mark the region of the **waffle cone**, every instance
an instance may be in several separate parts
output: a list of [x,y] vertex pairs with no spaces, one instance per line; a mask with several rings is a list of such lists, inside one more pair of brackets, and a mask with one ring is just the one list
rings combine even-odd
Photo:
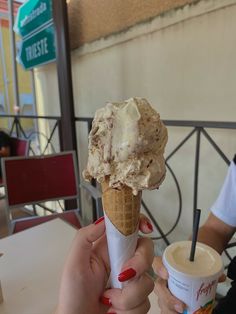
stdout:
[[106,214],[112,223],[123,235],[127,236],[134,233],[136,231],[139,220],[140,213],[141,201],[142,192],[140,191],[137,195],[133,195],[131,187],[125,186],[121,189],[116,189],[109,187],[109,179],[106,179],[102,184],[102,197],[103,207]]

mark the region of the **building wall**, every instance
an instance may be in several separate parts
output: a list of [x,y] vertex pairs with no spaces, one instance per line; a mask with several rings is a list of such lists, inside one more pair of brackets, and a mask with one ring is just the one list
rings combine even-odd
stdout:
[[[0,92],[5,98],[5,111],[9,114],[13,114],[14,112],[13,108],[15,104],[14,102],[13,81],[13,76],[11,56],[10,36],[9,29],[9,24],[7,20],[0,18],[0,27],[1,25],[0,31],[1,31],[0,35],[2,39],[2,46],[4,50],[0,49],[1,56],[0,61]],[[19,90],[19,94],[28,94],[32,93],[31,86],[31,77],[30,72],[25,71],[19,63],[17,66],[18,78]],[[4,119],[0,119],[0,128],[9,128],[7,121]],[[27,128],[32,128],[32,121],[23,121],[24,126]],[[6,94],[5,82],[7,87],[8,93],[8,97]],[[9,106],[7,106],[7,97],[9,100]],[[6,71],[4,81],[4,67]],[[19,38],[17,36],[16,41],[19,41]],[[3,66],[2,57],[4,60],[4,64]],[[6,84],[5,79],[7,82]]]
[[[76,116],[90,117],[94,115],[95,110],[102,106],[108,101],[119,101],[134,96],[145,97],[160,112],[162,119],[227,121],[235,121],[236,115],[235,103],[236,97],[235,83],[236,79],[236,43],[232,30],[236,28],[236,0],[205,0],[173,10],[134,26],[125,32],[117,33],[84,45],[72,52],[72,65]],[[175,232],[171,234],[170,239],[186,238],[191,231],[192,223],[193,166],[194,160],[195,138],[192,138],[170,162],[183,190],[183,211],[180,223]],[[208,209],[213,202],[217,195],[226,173],[227,167],[214,152],[206,140],[202,139],[201,160],[202,164],[199,176],[200,183],[199,192],[199,207],[203,209],[202,223],[208,214]],[[177,215],[178,207],[177,191],[172,177],[168,171],[167,177],[159,191],[145,192],[144,197],[163,229],[167,230],[172,226]],[[38,68],[35,73],[38,84],[38,92],[42,104],[50,100],[50,106],[44,106],[42,110],[47,114],[59,114],[56,68],[53,64],[47,67]],[[235,137],[235,131],[221,131],[209,130],[211,135],[225,152],[230,159],[236,150]],[[169,140],[166,150],[166,157],[187,134],[190,130],[186,128],[181,129],[169,127]],[[80,156],[80,169],[85,167],[87,156],[87,135],[85,126],[81,124],[78,128],[78,136]]]
[[70,35],[72,48],[74,49],[85,43],[91,42],[97,39],[105,37],[123,31],[127,31],[132,26],[145,21],[151,20],[151,19],[168,11],[182,7],[187,4],[195,4],[200,0],[144,0],[146,1],[138,0],[125,0],[127,1],[119,0],[100,0],[99,3],[93,0],[70,0],[68,8],[70,25]]

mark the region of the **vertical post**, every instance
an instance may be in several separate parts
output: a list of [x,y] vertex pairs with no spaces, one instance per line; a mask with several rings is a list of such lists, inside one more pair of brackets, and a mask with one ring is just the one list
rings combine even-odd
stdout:
[[11,41],[11,55],[13,74],[13,85],[14,101],[14,105],[18,107],[19,107],[19,94],[18,81],[18,77],[16,61],[16,53],[15,38],[15,34],[13,30],[14,22],[14,13],[13,0],[8,0],[9,21],[10,43]]
[[33,69],[30,71],[31,75],[31,87],[33,98],[33,104],[34,110],[33,114],[36,115],[37,115],[37,103],[36,98],[35,83],[34,71]]
[[[8,82],[7,71],[6,67],[5,54],[3,38],[1,21],[1,17],[0,20],[0,49],[1,61],[3,72],[4,91],[5,96],[4,99],[4,108],[7,107],[6,113],[9,114],[10,114],[10,106],[9,99]],[[8,119],[8,128],[10,127],[9,118]]]
[[[56,54],[57,70],[59,90],[60,104],[61,111],[60,132],[61,137],[60,141],[61,145],[61,149],[64,151],[69,150],[75,150],[78,158],[77,149],[76,133],[75,120],[74,108],[73,91],[72,83],[71,62],[71,56],[69,38],[68,20],[67,9],[67,5],[66,0],[53,0],[53,15],[55,28],[56,38]],[[75,202],[67,201],[66,204],[66,209],[75,208]],[[81,209],[81,194],[79,189],[79,205]]]
[[[31,72],[31,87],[33,99],[33,115],[37,116],[38,115],[37,110],[37,101],[36,97],[35,82],[34,71],[33,69],[29,72]],[[38,125],[38,119],[33,119],[33,125],[36,132],[40,131],[39,130]]]
[[61,110],[62,144],[62,150],[77,150],[76,138],[75,119],[74,111],[73,90],[72,84],[71,61],[70,50],[68,25],[67,6],[66,0],[53,0],[53,13],[55,29],[56,37],[56,56],[58,79],[59,88],[60,106]]

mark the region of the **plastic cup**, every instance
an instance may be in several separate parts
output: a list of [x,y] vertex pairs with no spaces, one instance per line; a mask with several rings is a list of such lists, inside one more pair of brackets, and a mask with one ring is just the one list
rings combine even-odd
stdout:
[[223,264],[221,256],[212,248],[204,244],[197,242],[194,261],[189,261],[189,256],[191,248],[191,241],[180,241],[182,242],[177,242],[170,245],[165,249],[163,256],[163,262],[169,273],[168,284],[169,289],[173,295],[184,302],[187,306],[187,307],[183,314],[208,314],[212,313],[218,280],[223,271]]

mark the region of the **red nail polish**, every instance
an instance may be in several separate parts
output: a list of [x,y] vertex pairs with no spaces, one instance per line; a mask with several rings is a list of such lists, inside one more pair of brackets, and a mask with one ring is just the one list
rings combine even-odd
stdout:
[[151,223],[148,221],[147,220],[146,224],[149,230],[153,231],[153,227]]
[[121,283],[122,282],[126,281],[132,278],[136,275],[136,271],[132,268],[129,268],[118,275],[118,279]]
[[109,298],[105,297],[106,296],[101,296],[100,300],[104,305],[111,306],[112,305]]
[[93,223],[95,224],[96,225],[103,221],[104,220],[104,216],[102,217],[101,217]]

